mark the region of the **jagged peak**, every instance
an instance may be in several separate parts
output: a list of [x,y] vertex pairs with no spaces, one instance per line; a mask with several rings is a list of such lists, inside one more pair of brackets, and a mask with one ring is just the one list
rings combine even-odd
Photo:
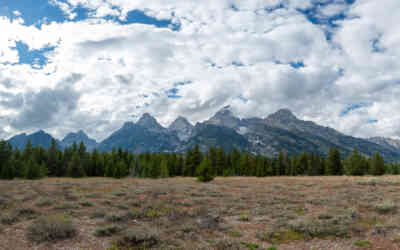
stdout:
[[188,120],[187,118],[182,116],[178,116],[173,123],[177,123],[178,122],[192,125]]
[[292,111],[286,108],[282,109],[280,109],[276,112],[268,116],[267,119],[271,119],[288,120],[297,120],[297,117],[294,115]]
[[219,115],[217,114],[223,115],[227,115],[234,116],[233,114],[232,107],[230,105],[226,105],[228,106],[225,106],[219,110],[216,114]]
[[89,139],[90,139],[88,135],[81,129],[82,130],[80,130],[75,133],[71,132],[66,135],[63,140],[64,141],[71,138]]
[[78,133],[75,134],[82,135],[87,136],[87,135],[82,129],[76,132]]
[[227,119],[225,118],[239,120],[239,118],[237,118],[232,110],[232,107],[230,105],[226,105],[228,106],[225,106],[215,113],[215,115],[209,120],[222,119]]
[[182,116],[178,116],[169,126],[168,128],[171,130],[178,129],[182,127],[193,127],[193,126],[186,118]]
[[128,121],[124,123],[122,127],[124,129],[125,128],[129,128],[135,125],[134,124],[134,123],[130,121]]
[[162,125],[159,124],[157,120],[153,116],[148,113],[144,113],[141,117],[137,122],[136,124],[145,128],[153,130],[161,131],[165,129]]
[[30,135],[30,136],[37,135],[46,135],[50,136],[50,134],[49,134],[43,130],[41,129],[39,130],[38,131],[31,134]]
[[144,113],[138,121],[137,124],[142,125],[148,125],[150,123],[156,123],[158,124],[157,120],[152,116],[148,113]]

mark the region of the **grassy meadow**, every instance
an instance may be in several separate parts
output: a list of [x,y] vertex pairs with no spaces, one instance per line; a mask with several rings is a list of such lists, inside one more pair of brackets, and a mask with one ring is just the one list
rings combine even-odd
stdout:
[[382,177],[269,177],[265,178],[247,177],[217,178],[209,183],[198,183],[195,178],[144,179],[128,178],[121,179],[101,178],[72,179],[68,178],[49,178],[32,181],[24,180],[0,181],[0,249],[111,249],[266,249],[271,250],[300,249],[400,249],[400,214],[398,210],[400,202],[400,176],[384,176]]

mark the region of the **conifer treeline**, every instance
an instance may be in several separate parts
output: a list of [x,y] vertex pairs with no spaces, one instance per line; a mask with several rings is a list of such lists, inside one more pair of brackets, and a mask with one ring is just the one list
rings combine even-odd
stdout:
[[92,153],[86,152],[86,147],[82,142],[79,146],[75,144],[61,152],[58,148],[54,139],[50,148],[46,150],[39,146],[33,148],[29,141],[22,152],[17,149],[13,149],[11,145],[4,141],[0,141],[0,178],[5,179],[21,178],[36,179],[47,176],[62,177],[91,177],[100,176],[120,178],[128,176],[147,178],[161,178],[179,176],[197,176],[199,172],[206,173],[210,176],[255,176],[259,177],[272,176],[298,176],[345,175],[369,175],[400,174],[400,165],[392,163],[386,164],[378,152],[373,157],[367,158],[355,150],[342,161],[340,153],[337,149],[331,149],[327,157],[323,157],[313,153],[303,153],[297,156],[280,153],[278,157],[272,158],[254,155],[247,152],[240,152],[235,149],[231,152],[226,152],[221,148],[211,147],[206,153],[202,153],[197,145],[185,154],[169,153],[152,153],[134,154],[120,149],[109,152],[100,152],[95,149]]

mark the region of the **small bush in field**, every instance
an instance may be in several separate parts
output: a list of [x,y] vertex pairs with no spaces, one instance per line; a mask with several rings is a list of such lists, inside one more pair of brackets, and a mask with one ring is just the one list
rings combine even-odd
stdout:
[[214,245],[214,249],[219,250],[223,250],[228,249],[233,250],[237,250],[241,249],[241,245],[240,243],[225,239],[219,241]]
[[78,231],[74,224],[72,223],[70,219],[63,215],[54,215],[52,216],[46,216],[41,217],[36,220],[28,227],[27,232],[27,238],[31,241],[38,243],[47,242],[51,242],[66,239],[72,238],[76,236]]
[[36,202],[35,206],[40,207],[44,207],[51,206],[53,203],[53,201],[49,199],[43,198],[42,198],[37,202]]
[[106,216],[106,212],[105,211],[101,209],[98,209],[94,211],[90,214],[90,218],[94,219],[95,218],[104,218]]
[[86,207],[92,207],[93,205],[94,204],[88,201],[83,201],[79,203],[81,206]]
[[382,203],[380,203],[375,205],[375,208],[377,212],[383,214],[392,213],[396,212],[397,208],[396,204],[392,201],[386,201]]
[[95,236],[100,237],[106,237],[111,236],[123,230],[122,229],[122,228],[116,225],[111,225],[109,226],[105,226],[107,227],[100,228],[95,231]]
[[114,244],[116,246],[123,249],[135,248],[144,248],[146,249],[151,248],[158,244],[160,239],[159,233],[155,231],[148,228],[140,227],[136,228],[131,228],[124,233]]
[[32,219],[35,218],[38,214],[38,212],[33,209],[28,207],[29,208],[21,208],[17,210],[17,214],[20,218],[21,217],[28,219]]
[[359,240],[355,242],[354,245],[360,247],[372,247],[372,244],[368,241],[363,240]]
[[0,218],[0,220],[1,224],[6,225],[11,225],[18,222],[19,220],[18,216],[15,214],[3,214]]

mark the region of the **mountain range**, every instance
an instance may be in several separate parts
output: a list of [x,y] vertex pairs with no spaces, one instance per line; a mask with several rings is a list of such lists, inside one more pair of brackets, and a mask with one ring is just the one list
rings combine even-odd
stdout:
[[[96,148],[100,151],[110,151],[114,148],[120,148],[137,153],[148,152],[185,152],[197,144],[203,152],[211,146],[220,146],[228,152],[235,148],[257,154],[269,156],[273,156],[282,151],[292,154],[298,154],[302,152],[314,152],[325,156],[330,148],[337,147],[343,155],[347,155],[356,147],[363,155],[371,155],[378,151],[386,160],[400,160],[400,140],[378,137],[367,139],[358,138],[346,135],[332,128],[321,126],[313,122],[299,119],[288,109],[282,109],[264,118],[251,118],[241,119],[233,114],[229,105],[221,109],[213,116],[207,120],[193,125],[185,117],[179,117],[167,128],[160,125],[154,117],[147,113],[143,115],[137,122],[126,122],[121,128],[99,143],[87,136],[82,130],[75,133],[71,133],[61,140],[57,140],[57,145],[61,149],[71,146],[74,142],[78,144],[83,141],[89,152]],[[29,139],[34,147],[39,145],[47,149],[51,144],[52,136],[41,130],[30,135],[24,134],[17,135],[8,140],[13,146],[22,150]]]

